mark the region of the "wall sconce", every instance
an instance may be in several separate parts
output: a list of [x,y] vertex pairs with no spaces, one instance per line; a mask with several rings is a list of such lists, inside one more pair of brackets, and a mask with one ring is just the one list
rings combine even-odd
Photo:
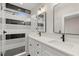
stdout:
[[46,11],[47,11],[47,6],[45,5],[41,7],[40,7],[37,12],[37,14],[40,14]]

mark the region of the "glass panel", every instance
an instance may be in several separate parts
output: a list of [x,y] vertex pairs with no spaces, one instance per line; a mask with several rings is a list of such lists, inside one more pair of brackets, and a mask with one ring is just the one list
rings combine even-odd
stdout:
[[1,2],[0,4],[0,55],[1,57],[2,47],[2,32],[1,34],[2,30],[2,22],[1,11]]
[[31,22],[25,22],[25,25],[31,25]]
[[6,24],[15,24],[20,25],[24,25],[24,21],[15,20],[11,19],[6,19]]
[[46,32],[46,12],[43,13],[39,14],[41,15],[37,15],[37,31],[42,32]]
[[6,36],[6,40],[13,39],[21,38],[25,38],[25,34],[23,33],[21,34],[7,34]]
[[0,54],[1,56],[2,46],[2,38],[1,29],[0,31]]
[[41,23],[38,23],[38,27],[39,26],[43,27],[45,25]]
[[25,46],[21,46],[23,47],[20,47],[8,50],[5,52],[5,56],[11,56],[21,53],[25,51]]
[[31,14],[31,11],[20,7],[13,5],[9,3],[6,3],[6,8],[9,8],[14,10],[23,12],[29,14]]
[[[15,25],[16,26],[16,25],[25,25],[24,21],[20,21],[21,20],[7,19],[4,17],[4,19],[1,17],[4,16],[3,14],[1,14],[3,10],[4,15],[5,13],[4,13],[5,11],[2,9],[2,10],[0,10],[0,55],[2,55],[2,56],[5,55],[5,56],[12,56],[12,55],[15,55],[21,53],[25,51],[25,33],[17,33],[17,34],[12,34],[12,33],[11,34],[8,34],[9,30],[8,30],[9,28],[8,28],[7,29],[5,28],[6,27],[6,23],[8,25],[9,24],[9,25]],[[4,33],[5,30],[8,31],[7,34]],[[11,28],[10,30],[15,30]],[[13,40],[13,39],[16,39],[16,40]],[[18,41],[19,43],[16,43]],[[22,11],[23,13],[24,11]],[[19,38],[18,40],[17,38]],[[10,44],[12,42],[12,44]],[[25,27],[25,26],[22,26]],[[24,29],[24,28],[21,28]],[[9,40],[12,39],[12,40]],[[5,22],[5,21],[7,21]],[[5,4],[4,4],[5,5]],[[10,27],[10,26],[9,26]],[[15,28],[16,28],[16,27]],[[16,30],[16,29],[15,29]],[[3,31],[4,30],[4,31]],[[10,42],[10,43],[9,42]],[[8,44],[7,44],[8,43]]]

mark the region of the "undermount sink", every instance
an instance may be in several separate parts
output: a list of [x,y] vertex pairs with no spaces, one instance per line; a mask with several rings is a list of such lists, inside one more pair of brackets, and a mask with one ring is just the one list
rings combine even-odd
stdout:
[[47,42],[56,46],[58,46],[64,48],[68,48],[72,49],[74,46],[74,45],[68,42],[63,42],[60,40],[52,40]]
[[60,40],[49,40],[51,41],[47,41],[50,43],[64,43]]

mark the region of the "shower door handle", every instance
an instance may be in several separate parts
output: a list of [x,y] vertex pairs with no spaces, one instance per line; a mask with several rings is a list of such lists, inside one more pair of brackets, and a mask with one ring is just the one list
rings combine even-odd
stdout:
[[5,31],[3,31],[3,34],[8,33]]

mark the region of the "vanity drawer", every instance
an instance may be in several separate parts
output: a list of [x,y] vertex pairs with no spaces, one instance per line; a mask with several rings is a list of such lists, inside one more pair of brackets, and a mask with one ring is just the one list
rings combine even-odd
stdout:
[[35,56],[35,44],[33,39],[31,38],[29,38],[28,49],[29,49],[29,53],[31,56]]
[[35,41],[35,46],[36,48],[34,49],[39,50],[41,49],[41,43],[37,41]]
[[34,43],[33,39],[29,38],[29,44],[28,42],[29,47],[28,45],[29,48],[29,51],[34,50]]
[[42,54],[41,49],[37,50],[35,50],[35,56],[41,56],[41,52]]

